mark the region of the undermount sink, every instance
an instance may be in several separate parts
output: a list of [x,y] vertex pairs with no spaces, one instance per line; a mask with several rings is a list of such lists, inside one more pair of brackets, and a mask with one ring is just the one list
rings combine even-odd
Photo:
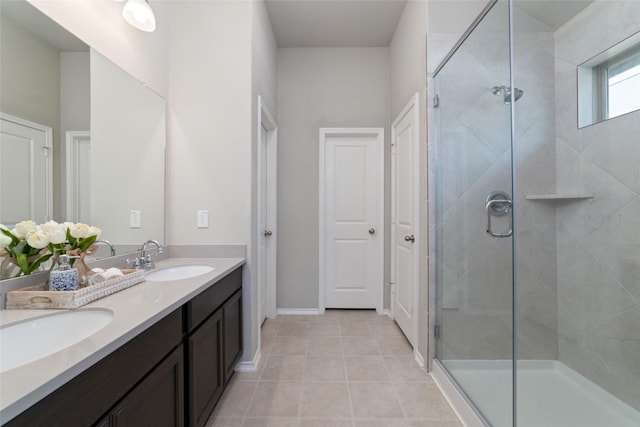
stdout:
[[39,317],[5,326],[0,329],[0,372],[4,372],[32,362],[67,348],[96,333],[112,321],[114,312],[102,309],[87,309],[83,310],[68,311]]
[[214,266],[204,265],[179,265],[181,266],[169,267],[148,273],[145,278],[146,281],[169,281],[180,280],[194,277],[208,273],[214,270]]

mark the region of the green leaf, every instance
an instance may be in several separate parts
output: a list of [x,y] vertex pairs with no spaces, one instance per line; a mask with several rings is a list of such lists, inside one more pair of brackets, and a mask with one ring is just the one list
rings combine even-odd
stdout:
[[71,246],[72,248],[76,248],[77,240],[71,235],[70,230],[68,227],[66,233],[67,240]]
[[17,263],[21,271],[25,274],[29,274],[28,271],[29,271],[29,267],[27,259],[27,255],[23,253],[19,253],[16,257]]
[[49,260],[52,255],[53,254],[47,254],[34,261],[28,269],[28,273],[25,274],[30,274],[38,269],[42,263],[47,261],[48,260]]
[[95,242],[97,238],[97,236],[91,236],[81,239],[81,241],[79,247],[82,252],[84,252],[92,246]]

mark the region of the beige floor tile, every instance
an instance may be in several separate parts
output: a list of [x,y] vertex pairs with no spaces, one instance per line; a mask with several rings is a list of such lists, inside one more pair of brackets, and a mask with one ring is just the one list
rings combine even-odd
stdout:
[[443,421],[421,420],[414,420],[409,422],[408,426],[411,427],[463,427],[462,423],[457,421]]
[[339,355],[343,354],[343,350],[342,341],[341,337],[324,337],[309,337],[307,345],[307,355]]
[[318,322],[339,322],[340,310],[331,309],[327,309],[323,315],[308,316],[311,323]]
[[243,427],[298,427],[298,418],[274,417],[269,418],[247,418],[244,422]]
[[302,355],[306,354],[307,348],[307,342],[308,342],[306,337],[289,337],[287,336],[283,337],[277,336],[272,343],[270,355],[274,355],[293,354]]
[[307,356],[303,379],[305,381],[346,381],[346,376],[343,357],[341,356],[334,356],[328,355],[326,356]]
[[311,315],[297,314],[287,314],[283,315],[281,314],[276,317],[275,322],[283,323],[294,322],[309,322],[310,320]]
[[277,335],[280,336],[308,336],[310,322],[297,322],[284,322],[280,324]]
[[276,336],[264,336],[264,334],[261,338],[261,353],[263,354],[267,354],[271,352],[271,348],[275,340]]
[[385,364],[391,380],[395,382],[425,382],[429,380],[429,376],[417,363],[412,355],[402,356],[404,355],[396,355],[394,356],[385,356],[384,358]]
[[353,427],[354,425],[351,420],[344,420],[322,419],[304,419],[304,418],[300,420],[299,427]]
[[244,418],[215,418],[212,416],[205,425],[205,427],[243,427]]
[[246,381],[240,380],[234,375],[223,395],[215,408],[213,416],[216,418],[243,418],[246,414],[257,386],[257,381]]
[[325,336],[340,336],[340,331],[339,324],[335,322],[311,322],[308,329],[308,335],[312,337]]
[[380,354],[376,339],[374,337],[362,336],[354,336],[350,337],[342,337],[342,344],[344,351],[344,355],[380,355]]
[[321,383],[307,383],[303,384],[302,394],[300,408],[300,416],[304,418],[317,418],[321,417],[340,418],[345,418],[350,419],[352,415],[348,389],[346,383],[338,383],[325,382]]
[[347,322],[362,321],[366,321],[373,318],[377,316],[377,312],[374,310],[339,310],[338,314],[340,322],[346,321]]
[[401,336],[378,336],[376,337],[381,354],[386,355],[402,355],[411,354],[411,347],[409,343],[403,335]]
[[288,417],[298,417],[301,389],[301,384],[296,382],[259,382],[255,391],[253,400],[249,408],[247,418]]
[[405,411],[407,418],[411,419],[415,419],[439,421],[457,421],[457,417],[438,389],[434,382],[431,380],[427,383],[404,383],[395,385],[398,395],[399,400]]
[[276,336],[280,326],[280,323],[267,319],[264,323],[261,328],[261,331],[262,337],[269,336]]
[[355,427],[410,427],[409,421],[402,419],[392,419],[378,420],[374,420],[368,419],[370,420],[355,420]]
[[348,336],[372,336],[371,331],[367,322],[361,321],[358,322],[351,321],[347,322],[340,322],[340,332],[343,337]]
[[384,359],[380,356],[345,356],[344,358],[347,372],[347,381],[374,381],[385,382],[390,381],[390,379],[386,369]]
[[386,418],[404,418],[403,412],[394,390],[393,385],[386,383],[349,383],[349,389],[355,419],[369,418],[373,419]]
[[305,370],[305,365],[306,357],[303,355],[270,355],[265,359],[261,377],[259,378],[263,381],[298,381],[302,380]]
[[378,336],[396,336],[400,337],[404,336],[400,329],[393,321],[389,320],[390,321],[378,322],[369,322],[369,326],[371,330],[373,335]]

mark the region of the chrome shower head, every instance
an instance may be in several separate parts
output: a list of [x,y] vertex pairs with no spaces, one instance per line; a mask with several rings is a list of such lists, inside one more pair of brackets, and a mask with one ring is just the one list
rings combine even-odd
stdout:
[[[513,97],[510,88],[505,86],[494,86],[491,90],[492,95],[503,95],[503,99],[505,104],[511,104]],[[524,95],[524,91],[514,87],[515,97],[514,102],[520,99]]]

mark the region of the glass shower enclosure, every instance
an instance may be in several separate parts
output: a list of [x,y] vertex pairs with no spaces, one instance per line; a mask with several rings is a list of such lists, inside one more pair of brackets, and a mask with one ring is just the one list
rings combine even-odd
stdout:
[[[622,115],[607,117],[618,94],[637,91],[628,101],[640,98],[640,1],[533,2],[514,0],[495,0],[489,4],[434,72],[435,99],[436,153],[436,360],[484,425],[531,427],[640,426],[640,113],[633,105]],[[627,85],[614,94],[612,86],[620,83]],[[577,115],[589,114],[588,127]]]

